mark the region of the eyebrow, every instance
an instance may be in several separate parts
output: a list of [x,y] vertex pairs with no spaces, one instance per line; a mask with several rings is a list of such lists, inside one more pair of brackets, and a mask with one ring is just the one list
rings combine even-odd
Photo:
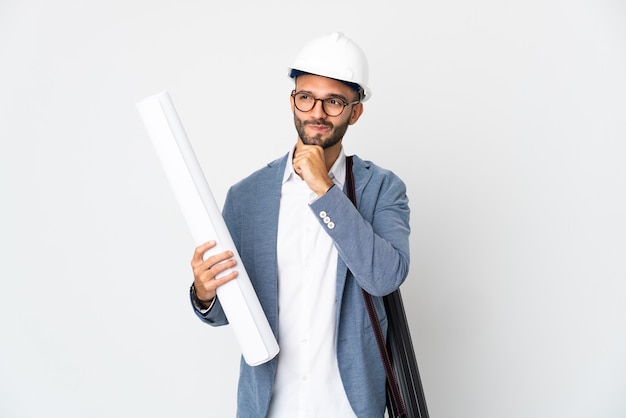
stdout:
[[[351,102],[350,101],[349,99],[342,95],[338,93],[332,93],[322,99],[323,100],[325,100],[331,98],[337,98],[342,100],[347,103]],[[301,93],[305,93],[310,95],[316,97],[314,93],[310,91],[306,90],[300,90],[296,91],[296,94]]]

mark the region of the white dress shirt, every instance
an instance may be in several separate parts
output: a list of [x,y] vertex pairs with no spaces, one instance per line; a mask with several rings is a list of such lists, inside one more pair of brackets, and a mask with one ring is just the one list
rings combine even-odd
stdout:
[[[286,166],[282,186],[279,215],[277,252],[278,262],[278,342],[281,349],[278,355],[277,369],[268,418],[307,418],[311,417],[342,418],[356,417],[349,404],[340,376],[337,362],[335,329],[336,315],[336,274],[338,253],[331,239],[320,224],[308,205],[318,197],[292,169],[292,149]],[[328,174],[337,187],[343,188],[345,176],[345,158],[343,150]]]

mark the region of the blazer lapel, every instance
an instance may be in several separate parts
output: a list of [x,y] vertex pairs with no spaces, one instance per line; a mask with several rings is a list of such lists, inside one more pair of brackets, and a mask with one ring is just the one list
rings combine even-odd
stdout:
[[258,278],[263,278],[263,282],[257,283],[256,290],[271,327],[276,335],[278,330],[278,293],[277,270],[277,240],[278,218],[282,181],[287,155],[268,164],[268,170],[264,171],[260,179],[254,197],[248,202],[255,207],[253,219],[246,225],[253,229],[253,234],[255,269]]

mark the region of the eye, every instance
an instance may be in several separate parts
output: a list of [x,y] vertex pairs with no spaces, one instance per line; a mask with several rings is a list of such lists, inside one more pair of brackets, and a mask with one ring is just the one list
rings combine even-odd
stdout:
[[329,98],[325,100],[328,104],[332,106],[343,107],[344,103],[344,101],[338,98]]
[[300,100],[303,101],[308,101],[312,100],[312,96],[306,93],[298,93],[296,97]]

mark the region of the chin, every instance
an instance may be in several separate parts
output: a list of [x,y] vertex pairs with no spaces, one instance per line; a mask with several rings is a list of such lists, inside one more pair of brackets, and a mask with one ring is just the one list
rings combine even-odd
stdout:
[[306,145],[315,145],[320,146],[324,148],[325,146],[325,141],[319,137],[312,138],[308,137],[302,138],[302,142]]

